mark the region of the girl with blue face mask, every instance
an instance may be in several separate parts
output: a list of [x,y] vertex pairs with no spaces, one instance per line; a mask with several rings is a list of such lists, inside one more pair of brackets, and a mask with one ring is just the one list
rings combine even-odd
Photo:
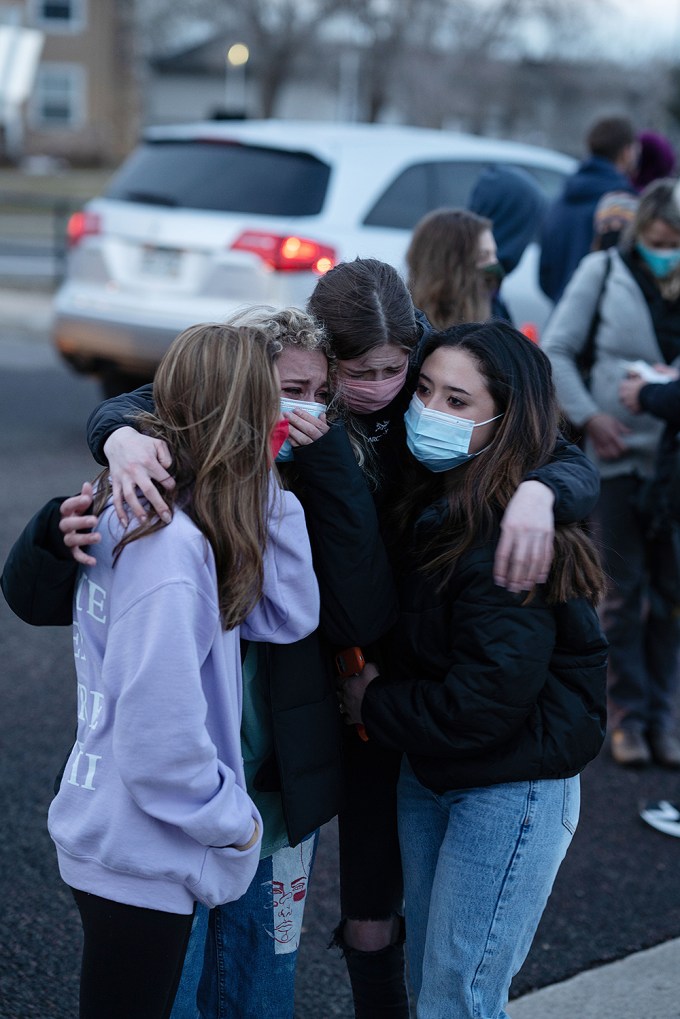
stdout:
[[385,644],[380,673],[372,662],[342,689],[347,722],[364,724],[371,742],[405,753],[398,787],[398,817],[405,890],[406,946],[419,1019],[471,1019],[479,1014],[504,1019],[510,982],[527,954],[556,875],[578,821],[580,771],[598,752],[604,737],[606,645],[594,606],[605,585],[594,547],[578,525],[558,526],[551,575],[530,596],[510,593],[494,583],[493,564],[504,509],[518,481],[550,460],[559,420],[549,362],[536,346],[504,322],[458,326],[432,337],[426,346],[416,391],[406,415],[408,453],[404,460],[403,497],[394,509],[394,558],[399,589],[400,619]]
[[[432,472],[439,473],[466,463],[486,448],[495,429],[490,427],[503,416],[493,412],[495,407],[487,389],[480,385],[480,378],[468,356],[464,352],[439,348],[430,355],[427,365],[422,367],[416,389],[405,417],[407,445],[414,457]],[[455,374],[457,385],[453,388],[445,380]],[[479,416],[487,413],[493,414],[483,419]]]

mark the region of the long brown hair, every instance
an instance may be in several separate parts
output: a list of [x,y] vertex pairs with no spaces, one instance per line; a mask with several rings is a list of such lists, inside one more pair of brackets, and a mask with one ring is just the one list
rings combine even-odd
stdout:
[[415,227],[406,256],[409,271],[408,284],[414,303],[436,329],[442,330],[459,323],[485,320],[491,316],[491,304],[489,290],[477,266],[480,237],[484,230],[491,230],[491,221],[467,210],[442,208],[427,214]]
[[[496,414],[503,414],[487,450],[456,469],[434,475],[409,456],[412,478],[405,479],[405,494],[394,510],[395,527],[403,540],[410,533],[424,508],[443,497],[446,501],[445,519],[433,537],[430,531],[424,546],[418,548],[424,571],[448,579],[461,555],[473,545],[491,539],[512,496],[528,474],[551,460],[558,432],[559,415],[549,361],[536,345],[505,322],[465,324],[431,336],[423,352],[423,361],[438,348],[448,347],[466,351],[474,360],[493,400]],[[547,587],[548,601],[555,603],[580,595],[597,602],[604,594],[604,578],[595,547],[578,525],[557,525],[555,539],[555,553]]]
[[[215,556],[221,618],[225,631],[241,623],[261,595],[263,580],[263,551],[266,544],[268,481],[271,459],[269,439],[279,415],[279,394],[269,335],[257,326],[204,324],[190,327],[176,338],[157,368],[153,386],[155,413],[141,415],[135,423],[143,432],[166,441],[174,457],[169,472],[177,480],[175,489],[162,492],[171,509],[182,508],[206,536]],[[147,522],[125,534],[115,550],[116,557],[129,545],[164,526],[149,505]],[[99,503],[109,494],[104,488]]]

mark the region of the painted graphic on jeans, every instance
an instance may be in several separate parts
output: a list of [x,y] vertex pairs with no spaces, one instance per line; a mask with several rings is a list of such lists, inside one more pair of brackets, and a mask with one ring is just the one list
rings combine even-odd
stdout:
[[295,952],[299,946],[307,889],[307,883],[310,870],[315,839],[309,839],[294,848],[286,847],[274,853],[272,859],[272,880],[263,883],[262,887],[268,900],[265,908],[271,911],[271,916],[264,924],[264,929],[274,942],[274,954],[285,954]]

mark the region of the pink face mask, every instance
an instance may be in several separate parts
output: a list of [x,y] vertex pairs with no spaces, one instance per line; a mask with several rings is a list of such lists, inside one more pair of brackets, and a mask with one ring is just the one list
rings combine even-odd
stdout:
[[403,368],[397,374],[380,381],[366,381],[355,379],[341,378],[340,382],[341,390],[341,396],[349,409],[358,414],[369,414],[380,410],[387,406],[402,389],[406,380],[408,368],[408,359],[406,359]]

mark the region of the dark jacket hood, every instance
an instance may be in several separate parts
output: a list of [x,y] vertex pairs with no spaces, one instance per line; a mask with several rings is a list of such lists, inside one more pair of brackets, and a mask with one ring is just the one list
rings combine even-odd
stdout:
[[468,204],[470,211],[492,220],[493,232],[498,251],[498,258],[506,273],[512,272],[519,262],[526,247],[538,235],[546,206],[546,201],[538,184],[527,172],[517,168],[499,165],[486,168],[479,176],[471,193]]

